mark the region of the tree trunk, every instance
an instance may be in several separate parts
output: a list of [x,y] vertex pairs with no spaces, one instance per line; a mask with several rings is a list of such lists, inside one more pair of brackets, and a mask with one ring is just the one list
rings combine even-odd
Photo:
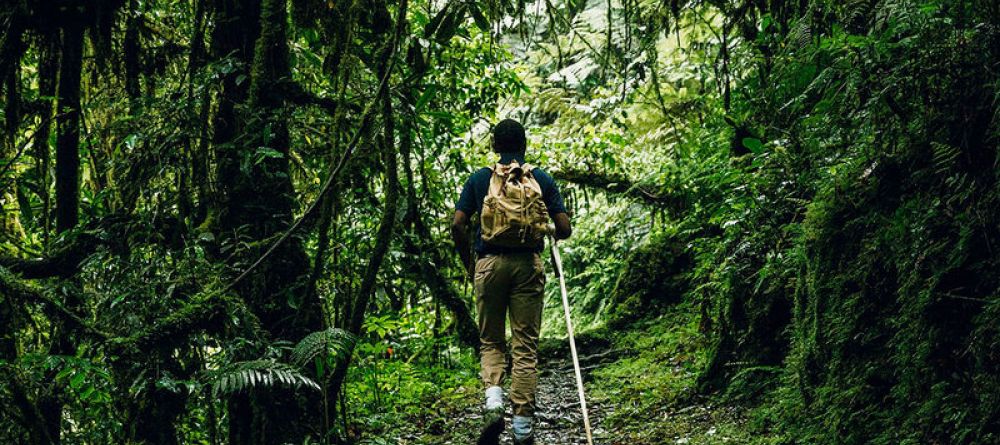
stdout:
[[[4,56],[12,58],[10,68],[3,75],[1,90],[3,91],[4,101],[4,135],[3,140],[0,144],[0,159],[13,159],[15,155],[17,134],[21,119],[21,97],[20,84],[21,56],[24,44],[20,34],[6,38],[13,41],[13,54]],[[0,228],[7,233],[24,233],[16,212],[5,212],[0,217]],[[5,202],[16,202],[16,181],[4,182],[4,188],[0,190],[0,194]]]
[[80,107],[80,87],[84,33],[83,25],[77,21],[70,21],[62,31],[62,52],[59,70],[58,105],[56,152],[56,230],[61,232],[71,229],[78,224],[78,215],[80,168],[79,145]]
[[[217,233],[229,233],[235,225],[227,217],[224,222],[222,215],[230,182],[240,173],[238,156],[233,147],[237,133],[235,106],[246,98],[248,86],[246,82],[238,83],[237,78],[248,75],[241,67],[248,66],[253,56],[252,46],[259,33],[259,19],[260,15],[259,0],[215,0],[213,4],[214,27],[211,40],[211,55],[217,62],[231,57],[235,60],[237,68],[222,77],[216,112],[212,120],[212,144],[217,162],[215,176],[218,182],[209,198],[207,220],[204,225],[211,230],[218,229]],[[249,398],[246,394],[237,394],[227,400],[229,424],[227,441],[232,445],[252,443],[252,413]]]
[[[5,74],[3,90],[5,95],[4,111],[5,119],[4,125],[5,143],[6,147],[13,148],[16,144],[17,131],[20,124],[21,112],[20,79],[20,72],[21,68],[20,57],[14,59],[14,62],[9,70]],[[18,53],[20,53],[19,49],[23,42],[18,41]]]
[[[287,113],[280,86],[291,78],[286,31],[287,23],[286,1],[282,0],[244,0],[225,12],[232,24],[245,23],[240,29],[217,29],[216,34],[228,39],[227,46],[246,52],[246,30],[258,29],[249,75],[250,83],[241,112],[235,113],[235,99],[242,94],[235,79],[226,79],[216,122],[216,146],[219,162],[219,220],[222,233],[241,233],[252,238],[251,244],[262,246],[245,253],[244,264],[249,264],[269,247],[264,241],[287,230],[293,221],[294,192],[288,166],[289,144]],[[317,297],[305,292],[309,261],[298,237],[292,236],[234,289],[257,317],[272,339],[296,342],[308,334],[322,329],[321,310]],[[322,413],[319,395],[303,390],[270,389],[254,391],[249,397],[234,397],[230,402],[230,442],[234,444],[301,443],[308,437],[321,435]],[[247,14],[256,7],[259,12],[257,26],[247,26],[248,18],[236,14]],[[254,160],[249,168],[240,166],[247,158]],[[245,351],[244,359],[256,358],[251,351]]]
[[139,34],[138,5],[136,0],[129,0],[125,12],[126,17],[125,22],[125,34],[123,43],[124,81],[125,90],[130,100],[130,110],[133,114],[138,112],[138,102],[141,95],[139,78],[141,73],[140,59],[141,51],[141,46]]
[[[82,66],[84,27],[80,21],[69,21],[62,30],[57,103],[56,172],[56,231],[61,232],[72,229],[78,224],[78,216],[80,168],[79,144],[80,108],[80,86]],[[61,443],[61,426],[63,403],[58,394],[58,389],[39,399],[38,408],[45,421],[48,435],[54,444]],[[75,348],[71,331],[60,323],[52,323],[53,354],[73,355]],[[74,301],[67,301],[66,305],[73,308],[78,304]]]
[[141,369],[134,366],[134,358],[115,365],[116,371],[115,378],[122,381],[134,382],[142,378],[144,386],[138,396],[121,395],[122,411],[127,412],[126,421],[128,442],[146,445],[178,445],[177,419],[184,414],[188,396],[185,392],[178,392],[157,386],[157,380],[164,374],[182,379],[192,377],[180,365],[177,356],[183,356],[181,352],[177,352],[170,341],[159,345],[156,349],[144,355],[149,368]]
[[[217,162],[215,176],[218,182],[211,199],[209,212],[221,213],[228,183],[239,174],[239,159],[234,146],[237,130],[236,105],[245,101],[249,85],[245,82],[237,82],[240,77],[249,75],[242,67],[250,66],[253,58],[253,46],[259,33],[260,0],[214,0],[214,27],[211,40],[212,45],[211,49],[212,57],[218,61],[231,57],[236,63],[236,68],[223,76],[218,99],[217,110],[212,120],[212,142]],[[208,217],[221,219],[222,215],[215,214]],[[218,221],[223,228],[228,224]]]
[[51,131],[51,122],[53,106],[53,102],[50,98],[56,96],[56,89],[60,55],[59,48],[58,34],[48,32],[42,34],[39,38],[38,43],[39,63],[38,68],[40,101],[43,105],[40,115],[40,123],[34,136],[33,147],[37,164],[37,175],[39,179],[39,189],[43,207],[42,217],[43,245],[47,245],[51,222],[50,213],[51,208],[50,183],[50,150],[49,139]]
[[[211,189],[209,182],[209,158],[208,154],[209,114],[211,99],[209,88],[205,88],[203,93],[199,95],[199,108],[197,120],[198,132],[192,131],[187,140],[186,147],[188,154],[190,180],[197,192],[196,206],[193,210],[191,225],[198,225],[202,223],[206,215],[209,194]],[[205,19],[207,12],[207,0],[195,0],[194,20],[187,71],[187,95],[189,103],[195,103],[194,87],[196,75],[204,63],[205,53]],[[197,144],[192,143],[196,138]]]

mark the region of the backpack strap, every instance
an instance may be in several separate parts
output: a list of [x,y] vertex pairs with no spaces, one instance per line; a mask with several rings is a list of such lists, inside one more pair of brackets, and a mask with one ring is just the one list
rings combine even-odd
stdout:
[[536,167],[533,165],[528,163],[524,163],[521,167],[523,171],[523,176],[524,176],[533,180],[535,180],[533,173],[533,171]]
[[489,181],[488,194],[497,195],[505,188],[505,179],[501,173],[502,164],[495,164],[487,167],[491,171],[491,175]]

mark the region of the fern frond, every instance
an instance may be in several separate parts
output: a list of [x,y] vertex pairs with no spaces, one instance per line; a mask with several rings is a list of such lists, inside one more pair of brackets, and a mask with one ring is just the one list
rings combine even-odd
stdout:
[[298,367],[292,365],[271,360],[253,360],[233,363],[209,374],[207,380],[212,386],[213,395],[228,394],[262,387],[285,386],[298,388],[304,386],[320,391],[320,387],[315,381],[301,373]]
[[303,338],[294,348],[291,355],[291,362],[299,366],[304,366],[309,363],[316,357],[321,354],[332,354],[337,360],[341,360],[348,356],[353,350],[355,339],[351,334],[341,329],[331,328],[325,330],[312,333]]
[[808,48],[813,42],[813,31],[810,22],[806,20],[799,20],[793,27],[788,34],[786,40],[790,49],[801,50]]
[[932,154],[932,162],[935,168],[936,173],[941,174],[947,171],[955,165],[961,153],[961,148],[957,146],[935,142],[931,142]]

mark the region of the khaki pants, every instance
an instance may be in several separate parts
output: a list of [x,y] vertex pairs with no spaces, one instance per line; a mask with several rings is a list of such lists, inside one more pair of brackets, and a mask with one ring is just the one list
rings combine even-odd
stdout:
[[535,395],[537,383],[537,348],[541,325],[545,279],[542,261],[538,253],[492,255],[481,258],[476,262],[474,283],[476,292],[481,344],[481,375],[486,387],[501,385],[505,376],[506,360],[505,320],[509,312],[512,335],[511,351],[512,363],[510,398],[515,416],[532,416],[535,409]]

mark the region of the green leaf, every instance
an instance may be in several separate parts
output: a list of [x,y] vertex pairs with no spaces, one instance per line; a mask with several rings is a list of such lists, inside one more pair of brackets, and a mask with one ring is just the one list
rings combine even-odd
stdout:
[[300,52],[301,52],[302,56],[315,66],[322,66],[323,63],[321,58],[316,53],[311,50],[307,48],[302,48]]
[[423,93],[418,100],[415,106],[415,112],[420,113],[426,106],[434,97],[438,89],[437,85],[430,85]]
[[770,28],[773,23],[773,19],[770,14],[766,14],[761,17],[761,23],[760,27],[761,31],[765,31],[765,32]]
[[478,27],[484,32],[488,33],[491,31],[490,24],[488,20],[485,16],[477,3],[473,1],[468,3],[468,7],[472,17],[477,27]]
[[453,9],[453,10],[444,20],[434,34],[434,39],[440,43],[445,43],[451,39],[456,33],[464,20],[466,9],[465,5],[461,5]]
[[284,155],[280,152],[272,148],[266,147],[261,147],[256,151],[260,154],[267,157],[276,158],[282,158]]
[[69,384],[71,388],[76,389],[80,387],[84,382],[86,378],[86,374],[82,372],[77,372],[79,373],[74,374],[70,380]]
[[617,166],[617,162],[615,158],[611,153],[606,152],[601,155],[602,161],[609,169],[613,169]]
[[449,12],[451,4],[449,3],[444,6],[431,20],[424,28],[424,38],[430,38],[435,34]]
[[743,138],[742,143],[748,150],[755,154],[762,154],[764,146],[761,140],[754,138]]
[[291,362],[300,366],[304,366],[310,361],[318,357],[332,356],[338,360],[346,357],[354,347],[355,338],[344,330],[333,328],[312,333],[303,338],[294,348],[291,355]]
[[314,364],[316,371],[316,376],[324,376],[325,366],[326,362],[325,357],[316,356],[314,360]]
[[89,399],[96,389],[93,385],[88,385],[80,394],[80,399],[85,400],[85,401]]
[[259,387],[269,387],[278,384],[297,387],[305,386],[319,391],[320,387],[315,381],[301,373],[300,369],[292,365],[271,360],[252,360],[254,361],[238,362],[227,366],[208,375],[208,379],[212,386],[212,392],[216,395],[255,389]]
[[64,380],[72,374],[73,374],[74,370],[73,368],[66,367],[58,372],[55,378],[58,381]]
[[33,213],[31,203],[27,193],[27,187],[22,184],[15,188],[16,192],[16,197],[22,221],[27,222],[31,222],[33,219]]

